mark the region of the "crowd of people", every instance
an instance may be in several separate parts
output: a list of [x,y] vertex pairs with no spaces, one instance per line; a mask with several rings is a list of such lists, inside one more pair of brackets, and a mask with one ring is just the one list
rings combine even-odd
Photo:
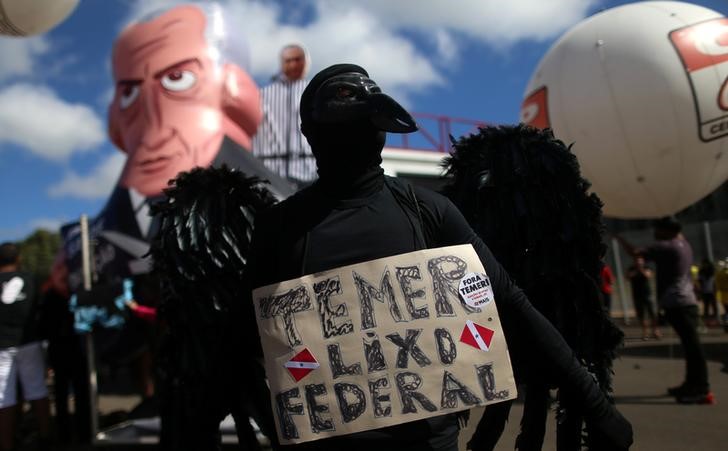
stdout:
[[[49,278],[41,283],[34,274],[23,270],[20,249],[16,243],[8,242],[0,244],[0,285],[2,289],[2,302],[0,306],[0,451],[14,450],[21,443],[17,438],[20,423],[24,416],[23,402],[31,403],[39,450],[49,449],[53,443],[64,445],[91,443],[91,406],[90,379],[85,325],[72,304],[75,297],[68,288],[64,266],[58,258]],[[132,361],[137,380],[136,393],[143,398],[140,406],[154,396],[152,361],[152,342],[134,348],[137,355]],[[140,321],[153,323],[157,317],[155,308],[138,303],[131,293],[130,281],[126,281],[125,308]],[[52,386],[52,405],[49,401],[48,385]],[[121,336],[121,346],[127,348],[129,343]],[[136,292],[147,301],[142,288]],[[51,422],[51,406],[54,414]]]
[[[704,332],[709,328],[725,326],[728,331],[728,258],[718,260],[714,262],[707,258],[703,258],[698,265],[691,261],[688,272],[693,294],[698,307],[700,320],[697,325],[699,331]],[[642,328],[642,340],[663,338],[659,327],[667,321],[661,305],[655,298],[655,262],[648,262],[645,255],[638,250],[634,253],[632,263],[625,273],[625,278],[629,283],[633,309],[639,324]]]
[[37,423],[43,446],[47,449],[50,443],[50,413],[48,392],[46,384],[46,368],[38,319],[40,304],[38,300],[40,294],[33,275],[21,270],[20,250],[15,243],[6,242],[0,245],[0,277],[1,291],[0,314],[0,451],[10,451],[14,449],[17,422],[22,409],[22,400],[31,402]]
[[664,313],[665,318],[678,335],[685,353],[686,369],[684,382],[678,386],[669,388],[667,393],[676,397],[678,402],[711,404],[715,401],[708,380],[707,364],[698,333],[699,319],[698,303],[690,272],[693,259],[693,249],[682,233],[682,225],[675,218],[667,217],[654,222],[654,232],[655,242],[645,248],[637,248],[618,235],[616,237],[626,250],[635,258],[641,257],[655,263],[657,274],[657,297],[658,305]]
[[[70,292],[57,289],[65,285],[63,281],[37,283],[33,275],[23,271],[18,245],[4,242],[0,247],[0,282],[2,286],[2,302],[0,306],[0,433],[0,450],[12,450],[23,400],[31,404],[41,443],[48,449],[52,429],[59,443],[89,442],[88,376],[83,344],[78,335],[74,333],[74,319],[68,303]],[[700,327],[717,325],[727,320],[725,306],[728,302],[728,266],[725,261],[718,261],[716,265],[704,258],[696,271],[690,255],[689,244],[679,232],[679,226],[675,221],[665,220],[656,223],[656,245],[640,249],[623,242],[634,258],[625,275],[630,284],[634,310],[644,339],[661,339],[660,325],[664,320],[674,328],[686,349],[686,375],[684,384],[668,389],[681,402],[711,402],[704,355],[701,350],[698,331]],[[129,298],[126,305],[138,318],[154,323],[157,310]],[[55,429],[51,424],[49,396],[46,385],[47,369],[51,369]],[[655,272],[658,276],[657,307],[654,303],[653,291]],[[675,253],[665,251],[674,248],[675,241],[680,245]],[[61,277],[63,272],[53,271],[51,277]],[[660,268],[667,279],[659,281]],[[724,305],[722,319],[718,301]],[[73,409],[68,405],[71,398],[75,399]],[[648,262],[654,262],[657,268],[653,269]],[[153,388],[145,394],[153,396]],[[48,347],[41,346],[44,339]]]

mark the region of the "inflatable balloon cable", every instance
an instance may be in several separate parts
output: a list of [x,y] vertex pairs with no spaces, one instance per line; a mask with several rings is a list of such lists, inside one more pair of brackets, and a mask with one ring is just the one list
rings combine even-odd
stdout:
[[[480,128],[479,133],[453,141],[454,151],[444,164],[451,179],[443,191],[458,206],[473,228],[487,244],[518,286],[522,288],[534,306],[553,323],[607,394],[611,392],[612,361],[623,336],[603,308],[598,284],[601,265],[606,248],[602,240],[601,202],[596,195],[588,193],[589,183],[581,177],[578,162],[568,147],[554,137],[551,131],[521,125]],[[527,358],[513,362],[518,382],[525,385],[526,396],[520,434],[515,445],[519,449],[541,449],[550,399],[549,390],[554,385],[540,368],[546,367],[538,358],[526,352]],[[584,419],[578,401],[569,397],[568,387],[559,387],[557,436],[559,450],[581,449],[582,439],[590,450],[599,449],[598,437],[590,436],[588,423],[582,437]],[[472,450],[493,449],[509,416],[510,402],[489,406],[470,444]],[[523,352],[511,352],[512,357],[523,356]]]
[[195,169],[179,175],[165,191],[166,199],[152,207],[160,222],[159,231],[152,244],[151,252],[155,272],[162,280],[163,298],[160,308],[160,319],[166,330],[159,351],[158,361],[162,426],[162,449],[217,449],[219,438],[219,422],[230,412],[235,417],[239,438],[257,450],[257,442],[248,422],[247,410],[256,379],[260,383],[262,372],[254,377],[250,370],[241,373],[240,366],[254,366],[254,353],[249,350],[260,347],[256,337],[247,336],[248,313],[240,303],[245,268],[256,214],[274,203],[275,199],[260,180],[224,166],[220,168]]

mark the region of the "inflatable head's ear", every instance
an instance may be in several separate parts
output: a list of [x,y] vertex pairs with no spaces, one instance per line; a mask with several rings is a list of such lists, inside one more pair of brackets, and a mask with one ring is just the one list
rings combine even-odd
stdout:
[[260,100],[260,94],[256,84],[246,71],[234,64],[225,64],[223,69],[224,75],[222,102],[221,106],[225,116],[241,131],[240,136],[237,135],[235,130],[226,130],[229,136],[248,149],[250,149],[250,139],[255,133],[262,119],[262,112]]
[[301,100],[301,118],[304,129],[308,123],[330,124],[363,122],[368,121],[378,130],[396,133],[411,133],[418,129],[417,124],[409,113],[393,99],[382,92],[378,85],[368,77],[368,73],[359,66],[351,64],[338,64],[323,70],[314,77],[305,90]]

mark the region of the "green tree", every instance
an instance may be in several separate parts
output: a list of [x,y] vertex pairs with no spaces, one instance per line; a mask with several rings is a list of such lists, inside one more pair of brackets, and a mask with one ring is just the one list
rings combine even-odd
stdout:
[[41,281],[45,280],[49,275],[55,257],[61,246],[61,239],[59,233],[41,229],[37,229],[22,241],[19,244],[22,268],[34,274]]

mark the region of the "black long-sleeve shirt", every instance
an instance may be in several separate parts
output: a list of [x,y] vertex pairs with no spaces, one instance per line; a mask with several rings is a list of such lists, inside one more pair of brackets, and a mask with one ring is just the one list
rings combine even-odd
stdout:
[[[386,183],[381,168],[375,168],[355,179],[336,184],[321,180],[267,211],[257,218],[250,263],[250,283],[253,288],[317,272],[417,250],[416,226]],[[430,248],[472,243],[490,279],[511,356],[517,366],[519,361],[525,361],[535,352],[553,364],[549,369],[559,382],[575,388],[584,399],[587,408],[598,415],[608,409],[607,402],[591,378],[574,357],[572,351],[552,325],[531,305],[521,290],[514,284],[487,247],[471,228],[457,208],[445,197],[424,188],[414,187]],[[457,419],[451,414],[382,429],[316,441],[312,449],[352,449],[403,450],[450,449],[457,440]]]

